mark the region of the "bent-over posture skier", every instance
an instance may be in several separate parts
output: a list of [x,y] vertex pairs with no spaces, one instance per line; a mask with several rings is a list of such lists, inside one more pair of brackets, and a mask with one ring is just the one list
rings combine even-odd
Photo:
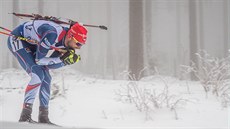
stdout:
[[[80,60],[80,56],[75,53],[75,49],[80,49],[82,45],[84,45],[86,41],[87,30],[81,25],[77,23],[70,27],[71,28],[64,27],[59,24],[55,23],[51,21],[41,20],[35,20],[27,22],[20,25],[11,32],[11,34],[16,35],[8,37],[8,47],[23,68],[28,74],[31,78],[25,90],[24,102],[19,122],[36,122],[31,119],[32,108],[37,92],[39,92],[39,97],[40,103],[38,121],[40,123],[54,124],[49,121],[48,113],[50,95],[51,77],[49,73],[49,69],[55,69],[78,62]],[[68,52],[62,53],[59,51],[54,51],[48,58],[47,55],[48,51],[54,48],[63,48]],[[37,41],[37,43],[28,42],[17,39],[16,36],[24,37],[30,39]]]

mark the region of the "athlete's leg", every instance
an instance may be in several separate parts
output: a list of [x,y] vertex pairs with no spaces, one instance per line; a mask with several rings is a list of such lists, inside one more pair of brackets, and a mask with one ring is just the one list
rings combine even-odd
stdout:
[[52,124],[54,123],[51,123],[48,116],[49,112],[48,110],[49,104],[50,95],[50,91],[51,77],[49,73],[49,70],[44,68],[44,76],[45,76],[40,88],[39,99],[40,97],[40,103],[39,112],[38,121],[41,123],[45,123]]
[[44,80],[43,80],[41,85],[39,94],[40,106],[47,107],[48,107],[49,103],[50,95],[50,91],[51,79],[52,79],[49,73],[49,70],[48,69],[44,67],[43,69],[44,73]]
[[32,106],[35,99],[37,93],[44,78],[44,72],[42,66],[40,66],[35,63],[34,56],[33,52],[28,48],[28,43],[23,41],[17,40],[12,37],[9,37],[8,42],[8,47],[13,54],[15,56],[22,67],[31,77],[31,79],[29,83],[26,88],[25,93],[23,108],[23,109],[20,120],[18,121],[29,121],[31,120]]

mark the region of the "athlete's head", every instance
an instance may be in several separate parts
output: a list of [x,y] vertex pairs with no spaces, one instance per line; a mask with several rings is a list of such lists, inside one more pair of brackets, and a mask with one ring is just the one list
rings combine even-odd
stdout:
[[87,37],[87,32],[86,28],[79,24],[80,23],[75,23],[68,31],[66,37],[65,44],[68,48],[69,47],[76,49],[80,49],[82,45],[84,45],[86,41]]

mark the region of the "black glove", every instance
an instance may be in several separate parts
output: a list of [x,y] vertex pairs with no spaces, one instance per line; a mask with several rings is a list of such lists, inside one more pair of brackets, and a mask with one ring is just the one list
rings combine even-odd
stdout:
[[73,49],[69,49],[64,55],[60,57],[61,61],[66,65],[70,65],[75,63],[79,61],[80,59],[81,61],[81,59],[80,55],[75,54],[75,51]]

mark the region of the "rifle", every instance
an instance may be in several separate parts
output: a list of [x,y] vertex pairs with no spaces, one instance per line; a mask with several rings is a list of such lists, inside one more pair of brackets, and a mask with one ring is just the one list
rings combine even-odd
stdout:
[[[52,21],[58,24],[63,24],[72,26],[74,24],[79,22],[76,21],[72,21],[74,20],[69,19],[66,21],[64,21],[60,18],[59,18],[52,16],[43,16],[39,14],[22,14],[13,12],[12,14],[15,16],[22,18],[23,17],[31,18],[31,20],[45,20]],[[92,27],[99,28],[103,30],[107,30],[108,28],[106,26],[102,25],[95,25],[85,24],[81,24],[84,26],[88,27]]]

